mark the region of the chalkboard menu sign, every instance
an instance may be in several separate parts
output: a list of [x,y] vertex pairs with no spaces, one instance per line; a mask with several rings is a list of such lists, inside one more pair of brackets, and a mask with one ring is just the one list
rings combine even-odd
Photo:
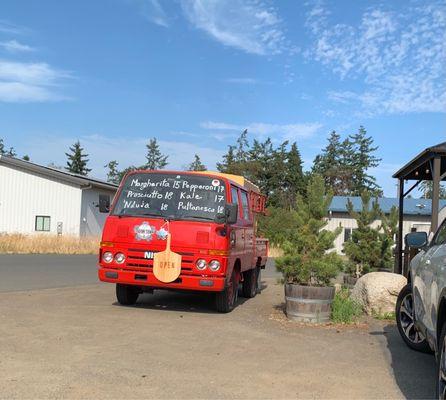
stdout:
[[170,219],[196,219],[213,220],[217,214],[224,213],[224,207],[226,203],[225,186],[222,180],[204,176],[183,174],[139,173],[127,177],[123,185],[122,190],[112,212],[113,215],[130,216],[158,216]]

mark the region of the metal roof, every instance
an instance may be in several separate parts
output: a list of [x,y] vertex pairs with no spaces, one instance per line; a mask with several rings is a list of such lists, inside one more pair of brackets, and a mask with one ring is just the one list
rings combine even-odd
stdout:
[[[396,178],[408,180],[432,180],[432,169],[431,162],[435,157],[440,156],[441,158],[441,162],[440,175],[443,175],[446,171],[446,142],[444,142],[425,149],[393,175],[393,178]],[[442,179],[446,181],[446,176]]]
[[90,186],[102,189],[116,191],[119,185],[117,185],[97,179],[84,176],[65,171],[43,166],[27,161],[8,156],[0,155],[0,164],[4,164],[14,166],[30,172],[45,176],[45,177],[54,178],[78,185],[82,188],[83,187]]
[[[432,212],[432,202],[430,199],[426,199],[404,198],[404,215],[417,215],[430,216]],[[330,205],[329,211],[334,212],[347,212],[347,204],[349,198],[353,204],[353,206],[355,211],[360,211],[362,208],[362,202],[360,196],[334,196]],[[388,198],[384,197],[382,198],[378,198],[378,203],[381,209],[384,213],[388,214],[393,206],[398,207],[398,198]],[[440,209],[446,207],[446,200],[440,200]]]

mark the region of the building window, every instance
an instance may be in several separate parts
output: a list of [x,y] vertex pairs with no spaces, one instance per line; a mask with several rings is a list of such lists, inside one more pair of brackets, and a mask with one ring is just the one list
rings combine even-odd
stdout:
[[102,213],[108,213],[110,209],[110,196],[108,195],[103,194],[99,194],[99,211]]
[[352,239],[352,235],[353,229],[351,228],[345,228],[344,231],[344,242],[350,241]]
[[50,230],[50,216],[36,216],[35,223],[35,229],[36,231],[40,231],[49,232]]

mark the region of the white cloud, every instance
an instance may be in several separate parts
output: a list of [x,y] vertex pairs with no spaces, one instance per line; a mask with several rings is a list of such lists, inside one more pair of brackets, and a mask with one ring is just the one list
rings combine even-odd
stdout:
[[305,54],[329,68],[343,80],[361,81],[366,89],[356,92],[344,90],[328,92],[332,100],[353,105],[360,104],[360,111],[367,114],[421,112],[446,112],[446,23],[446,10],[444,5],[432,3],[424,6],[413,6],[409,4],[399,13],[379,8],[368,9],[363,15],[358,25],[335,24],[330,19],[330,12],[319,3],[308,13],[307,26],[314,36],[314,46]]
[[53,101],[65,99],[67,98],[57,93],[55,89],[63,80],[70,77],[70,74],[65,71],[57,70],[45,63],[32,63],[18,62],[0,59],[0,101],[7,102],[34,102]]
[[225,123],[223,122],[206,121],[201,123],[200,122],[200,126],[205,129],[224,130],[240,130],[240,131],[246,128],[239,125]]
[[157,25],[164,27],[168,27],[169,25],[167,16],[159,0],[132,0],[139,5],[142,15],[146,18],[151,22]]
[[[120,169],[132,165],[142,165],[145,161],[145,146],[150,138],[138,137],[133,138],[108,136],[100,134],[93,134],[79,137],[39,135],[35,135],[30,139],[23,142],[21,146],[21,151],[30,155],[32,161],[45,165],[53,162],[57,165],[66,165],[65,153],[74,142],[79,139],[82,146],[89,157],[89,166],[92,170],[91,176],[104,179],[106,175],[105,165],[111,160],[118,160]],[[167,169],[180,169],[193,161],[194,154],[198,154],[206,166],[210,169],[215,169],[216,162],[220,160],[225,151],[182,141],[157,140],[162,152],[169,156]]]
[[202,0],[182,0],[182,5],[185,15],[195,28],[202,30],[214,39],[226,46],[233,47],[251,54],[264,55],[281,53],[286,47],[284,33],[281,26],[281,21],[273,8],[266,6],[264,2],[257,0],[234,0],[228,1],[216,0],[212,1]]
[[283,124],[274,124],[255,122],[250,123],[246,125],[239,125],[220,122],[207,121],[201,123],[200,126],[205,129],[221,131],[225,131],[226,135],[234,136],[234,131],[241,132],[245,129],[248,129],[248,132],[256,137],[265,138],[268,136],[282,140],[288,140],[293,141],[299,138],[307,138],[312,136],[324,126],[319,123],[305,123]]
[[64,97],[56,95],[46,88],[29,84],[25,84],[20,82],[0,82],[0,101],[7,102],[39,102],[60,100]]
[[8,40],[10,41],[6,41],[0,42],[0,47],[4,48],[7,51],[11,53],[22,52],[31,52],[35,50],[31,47],[27,45],[21,43],[15,40]]

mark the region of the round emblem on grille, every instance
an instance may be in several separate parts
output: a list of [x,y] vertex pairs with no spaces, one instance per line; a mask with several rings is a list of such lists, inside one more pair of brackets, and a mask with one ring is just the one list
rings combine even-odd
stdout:
[[142,240],[151,241],[153,235],[156,231],[156,229],[146,222],[144,222],[140,225],[138,225],[134,227],[135,236],[136,240]]

